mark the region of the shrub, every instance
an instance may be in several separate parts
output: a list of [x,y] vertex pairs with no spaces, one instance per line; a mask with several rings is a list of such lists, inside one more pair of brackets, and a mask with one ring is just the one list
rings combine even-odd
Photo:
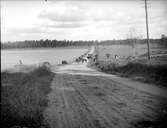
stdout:
[[32,72],[31,74],[39,77],[42,76],[44,76],[50,74],[51,70],[50,72],[50,68],[44,65],[43,65],[41,66],[40,66],[33,71]]

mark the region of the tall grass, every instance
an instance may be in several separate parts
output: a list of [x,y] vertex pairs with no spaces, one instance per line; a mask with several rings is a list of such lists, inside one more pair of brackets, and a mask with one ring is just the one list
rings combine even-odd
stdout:
[[29,73],[15,73],[11,74],[7,72],[2,72],[1,75],[1,82],[2,86],[1,91],[1,126],[8,128],[9,127],[15,126],[28,127],[35,128],[43,126],[47,128],[47,124],[44,120],[43,116],[43,112],[46,106],[47,106],[47,102],[46,95],[49,93],[50,89],[50,83],[53,77],[53,73],[51,73],[47,67],[43,66],[42,66]]
[[104,63],[98,63],[97,66],[100,70],[109,73],[118,74],[122,76],[129,77],[134,77],[138,76],[142,77],[142,81],[149,83],[160,84],[158,85],[166,86],[167,80],[167,65],[152,65],[137,63],[129,63],[123,66],[118,66],[115,64],[108,64],[108,65]]

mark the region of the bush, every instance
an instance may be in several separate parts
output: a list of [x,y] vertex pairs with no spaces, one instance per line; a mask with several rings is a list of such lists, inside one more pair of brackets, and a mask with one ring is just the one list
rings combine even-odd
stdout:
[[32,70],[31,74],[39,77],[42,76],[49,75],[51,71],[50,72],[50,68],[44,65],[40,66],[33,71]]

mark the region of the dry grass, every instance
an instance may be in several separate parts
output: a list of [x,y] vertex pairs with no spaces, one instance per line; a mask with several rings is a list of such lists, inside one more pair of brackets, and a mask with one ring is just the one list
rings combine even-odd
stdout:
[[159,85],[166,86],[167,80],[167,65],[150,65],[138,63],[129,63],[123,66],[118,66],[115,64],[108,64],[108,65],[103,62],[104,63],[98,63],[96,64],[98,69],[104,72],[115,74],[122,75],[120,76],[127,77],[136,78],[140,78],[140,80],[145,82],[148,83],[153,83]]
[[[96,52],[99,56],[97,63],[92,64],[100,70],[108,73],[117,74],[124,77],[130,77],[134,79],[140,80],[149,83],[153,83],[159,85],[166,86],[167,80],[167,62],[166,55],[167,51],[165,48],[161,47],[155,47],[151,49],[151,55],[152,57],[150,62],[145,58],[147,58],[147,54],[143,52],[143,55],[139,56],[137,59],[131,60],[126,60],[126,58],[123,58],[124,52],[128,55],[127,53],[131,52],[129,50],[128,52],[125,45],[125,49],[124,50],[124,45],[119,45],[118,45],[118,48],[118,49],[113,49],[115,48],[117,48],[116,46],[113,48],[112,45],[110,46],[99,46],[99,47],[95,49],[95,54]],[[119,59],[115,59],[114,60],[113,55],[118,53],[117,52],[123,55],[118,58]],[[108,54],[111,53],[110,57],[108,59],[106,55]],[[142,48],[137,50],[141,51],[140,50],[142,51]],[[122,48],[120,50],[119,47],[119,46]],[[93,63],[92,61],[91,64]]]
[[6,127],[18,126],[36,128],[42,126],[48,127],[43,117],[43,112],[46,106],[47,106],[47,102],[46,95],[49,93],[50,89],[50,83],[53,77],[53,73],[51,73],[47,67],[43,66],[44,67],[40,67],[29,73],[14,73],[2,72],[1,75],[1,82],[2,86],[1,95],[1,126]]

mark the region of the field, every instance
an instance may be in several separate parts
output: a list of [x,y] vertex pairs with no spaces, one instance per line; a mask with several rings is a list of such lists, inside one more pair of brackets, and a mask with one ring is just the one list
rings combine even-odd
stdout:
[[[133,47],[129,45],[108,45],[110,46],[102,45],[98,45],[100,46],[96,46],[96,54],[98,54],[98,61],[105,61],[106,63],[110,63],[123,64],[123,65],[128,63],[129,62],[136,62],[147,63],[147,46],[145,45],[137,45],[134,47]],[[150,63],[154,65],[157,64],[167,64],[167,47],[160,46],[156,46],[152,45],[150,47],[150,51],[151,59]],[[107,59],[107,55],[108,53],[109,57]],[[116,54],[116,59],[115,57]]]
[[138,80],[149,83],[154,83],[154,84],[166,86],[167,78],[166,76],[167,72],[167,48],[163,47],[151,46],[151,59],[152,60],[148,61],[147,56],[147,47],[141,46],[136,47],[135,49],[128,45],[112,45],[108,46],[103,45],[99,46],[96,46],[96,48],[95,53],[99,55],[97,60],[96,67],[100,70],[105,72],[119,75],[125,77],[129,77],[133,79]]

